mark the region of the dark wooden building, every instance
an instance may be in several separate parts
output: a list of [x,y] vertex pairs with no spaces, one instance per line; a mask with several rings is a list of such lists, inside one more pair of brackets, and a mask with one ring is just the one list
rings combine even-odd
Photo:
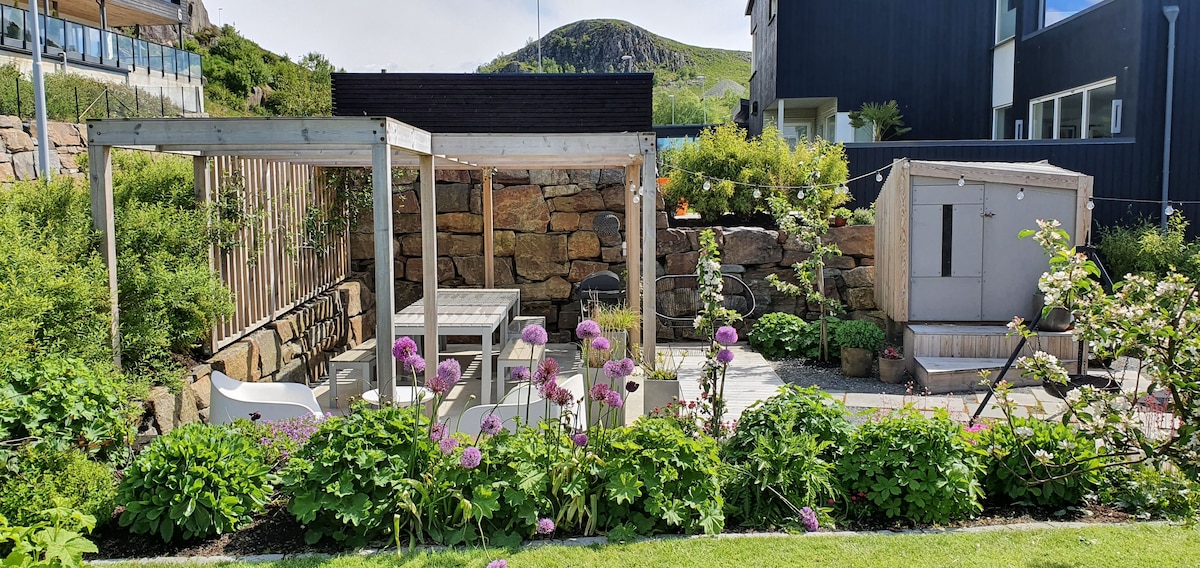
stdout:
[[388,116],[434,133],[583,133],[652,131],[652,74],[390,74],[341,73],[333,75],[333,109],[336,116]]

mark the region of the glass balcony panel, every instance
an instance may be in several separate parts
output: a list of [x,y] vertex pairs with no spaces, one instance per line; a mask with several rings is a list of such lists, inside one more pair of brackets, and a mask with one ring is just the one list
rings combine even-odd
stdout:
[[132,65],[134,60],[133,53],[133,39],[127,36],[119,35],[117,38],[117,55],[118,63],[125,66]]
[[163,68],[162,46],[152,43],[148,43],[149,51],[149,69],[162,72]]
[[163,46],[162,50],[163,56],[163,70],[167,73],[176,73],[175,49]]
[[102,45],[102,53],[105,60],[115,60],[116,58],[118,34],[108,31],[101,31]]
[[84,26],[71,22],[65,22],[66,36],[66,51],[81,54],[84,52]]
[[198,79],[202,77],[202,64],[201,55],[194,53],[190,53],[190,77],[194,79]]
[[134,40],[134,63],[137,68],[147,68],[149,65],[149,55],[147,42],[143,40]]
[[26,12],[17,8],[7,6],[3,8],[4,30],[4,37],[7,43],[11,44],[13,41],[20,42],[24,41],[26,36],[25,23],[25,18]]
[[65,45],[65,26],[63,20],[56,18],[47,18],[43,17],[45,24],[45,28],[46,46],[50,48],[64,49]]
[[101,36],[100,30],[96,28],[84,26],[85,42],[85,55],[89,58],[98,59],[102,57]]

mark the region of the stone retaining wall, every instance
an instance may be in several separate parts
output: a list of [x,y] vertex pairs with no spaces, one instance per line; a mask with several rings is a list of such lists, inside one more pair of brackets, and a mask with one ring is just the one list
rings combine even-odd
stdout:
[[345,282],[301,305],[269,324],[219,351],[202,364],[193,367],[180,393],[174,395],[164,387],[153,388],[147,402],[147,413],[139,432],[139,439],[145,440],[154,435],[163,434],[180,425],[199,420],[207,420],[212,370],[220,371],[237,380],[251,382],[291,382],[307,384],[323,379],[328,359],[374,336],[375,321],[374,295],[357,280]]
[[[31,180],[37,178],[37,161],[36,124],[26,124],[17,116],[0,116],[0,182],[16,180]],[[47,137],[52,147],[49,153],[51,171],[58,174],[79,177],[86,177],[86,172],[82,172],[77,161],[78,156],[87,152],[85,126],[70,123],[50,122],[47,125]]]

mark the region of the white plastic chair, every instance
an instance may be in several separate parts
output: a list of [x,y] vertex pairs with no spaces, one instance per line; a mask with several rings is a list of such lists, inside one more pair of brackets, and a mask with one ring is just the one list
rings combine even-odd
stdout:
[[232,378],[218,371],[213,371],[211,378],[211,396],[209,422],[215,424],[228,424],[239,418],[250,418],[251,414],[257,413],[260,420],[279,420],[307,416],[322,417],[323,413],[311,389],[304,385],[293,383],[245,383]]
[[[482,422],[490,413],[499,418],[503,427],[515,433],[518,423],[524,421],[526,417],[525,407],[527,393],[529,397],[529,407],[528,418],[530,423],[536,423],[547,417],[545,411],[547,406],[542,396],[527,382],[511,389],[498,403],[474,406],[464,411],[459,419],[457,430],[470,436],[479,435]],[[571,392],[573,400],[578,401],[584,394],[583,375],[577,374],[559,383],[561,387]],[[562,417],[562,408],[550,403],[550,418],[555,419]],[[571,426],[578,427],[585,423],[577,411]]]

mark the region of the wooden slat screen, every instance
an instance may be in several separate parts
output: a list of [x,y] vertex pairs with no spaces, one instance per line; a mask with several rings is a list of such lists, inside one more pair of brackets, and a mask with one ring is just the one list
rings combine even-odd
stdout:
[[215,351],[243,337],[344,280],[349,272],[349,231],[325,231],[324,238],[315,243],[306,243],[306,221],[311,212],[328,211],[337,204],[335,192],[320,181],[317,169],[311,166],[264,160],[233,157],[215,157],[208,182],[216,201],[237,191],[244,200],[244,219],[234,237],[235,245],[223,248],[213,244],[213,268],[234,294],[235,313],[215,326],[211,348]]

